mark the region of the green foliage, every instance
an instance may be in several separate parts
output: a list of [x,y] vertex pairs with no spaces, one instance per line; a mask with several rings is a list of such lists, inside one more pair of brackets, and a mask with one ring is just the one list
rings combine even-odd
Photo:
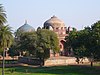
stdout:
[[12,34],[11,29],[8,25],[6,26],[3,25],[7,22],[6,17],[7,19],[4,8],[1,3],[0,5],[0,52],[1,54],[4,49],[5,48],[9,48],[11,46],[13,39],[13,38]]
[[3,7],[1,3],[0,5],[0,27],[4,25],[4,23],[6,23],[7,22],[6,17],[6,15]]
[[48,54],[51,48],[55,53],[58,52],[60,50],[59,47],[59,42],[57,36],[57,34],[52,31],[46,29],[42,29],[37,31],[38,39],[37,45],[43,49],[40,50],[44,50],[44,58],[49,58],[50,55]]
[[67,40],[66,42],[70,45],[69,46],[73,48],[74,52],[74,54],[80,57],[86,56],[87,57],[95,59],[100,59],[100,21],[99,21],[95,23],[90,27],[85,27],[85,29],[78,31],[74,30],[70,32],[68,37],[66,37],[66,41]]
[[59,48],[59,41],[57,37],[57,34],[52,31],[45,29],[38,29],[37,31],[33,32],[19,32],[17,33],[16,31],[17,36],[16,34],[15,43],[14,45],[13,43],[12,49],[18,52],[28,51],[29,53],[30,54],[31,54],[36,57],[41,58],[42,58],[46,59],[50,57],[50,49],[51,49],[56,53],[57,51],[58,53],[60,49]]
[[11,45],[13,41],[13,36],[11,30],[11,29],[8,25],[6,26],[2,26],[0,30],[0,47],[3,51],[4,48],[9,48]]

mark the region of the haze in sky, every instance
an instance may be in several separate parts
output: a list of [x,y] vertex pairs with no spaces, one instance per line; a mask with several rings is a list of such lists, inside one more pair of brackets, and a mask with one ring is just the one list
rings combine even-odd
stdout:
[[59,19],[63,20],[67,28],[68,26],[77,28],[79,30],[83,28],[85,26],[89,26],[98,21],[99,19],[100,21],[100,0],[0,0],[0,4],[4,4],[3,5],[6,11],[8,23],[13,29],[14,31],[26,22],[24,21],[27,20],[29,25],[33,26],[35,29],[40,26],[41,27],[42,27],[44,22],[54,15],[56,15]]

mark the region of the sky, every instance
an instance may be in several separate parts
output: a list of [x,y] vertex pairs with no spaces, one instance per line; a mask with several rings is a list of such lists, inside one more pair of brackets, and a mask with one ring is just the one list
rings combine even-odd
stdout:
[[99,19],[100,21],[100,0],[0,0],[0,4],[3,4],[5,11],[6,11],[8,23],[13,29],[15,31],[26,22],[24,21],[27,20],[29,25],[33,26],[35,29],[40,26],[41,27],[43,27],[43,23],[54,15],[58,17],[60,19],[65,22],[66,27],[74,27],[78,29],[78,30],[82,29],[87,26],[89,26],[98,21]]

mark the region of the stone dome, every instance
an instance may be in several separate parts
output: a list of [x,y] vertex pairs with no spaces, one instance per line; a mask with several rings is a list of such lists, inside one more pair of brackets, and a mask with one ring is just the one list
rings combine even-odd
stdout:
[[64,22],[59,19],[55,16],[52,17],[44,23],[44,27],[52,26],[53,28],[58,27],[65,27],[65,26]]
[[36,30],[33,28],[33,27],[28,24],[27,25],[27,21],[25,21],[25,24],[18,28],[18,31],[25,32],[31,32]]

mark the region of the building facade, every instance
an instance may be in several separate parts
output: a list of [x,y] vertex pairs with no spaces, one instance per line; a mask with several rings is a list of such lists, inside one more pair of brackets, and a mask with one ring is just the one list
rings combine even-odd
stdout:
[[55,16],[54,16],[49,19],[44,23],[44,27],[43,28],[47,29],[52,30],[56,33],[57,33],[59,41],[60,51],[63,52],[64,50],[64,46],[65,36],[68,36],[68,34],[66,34],[67,28],[64,23],[64,22],[59,19]]

